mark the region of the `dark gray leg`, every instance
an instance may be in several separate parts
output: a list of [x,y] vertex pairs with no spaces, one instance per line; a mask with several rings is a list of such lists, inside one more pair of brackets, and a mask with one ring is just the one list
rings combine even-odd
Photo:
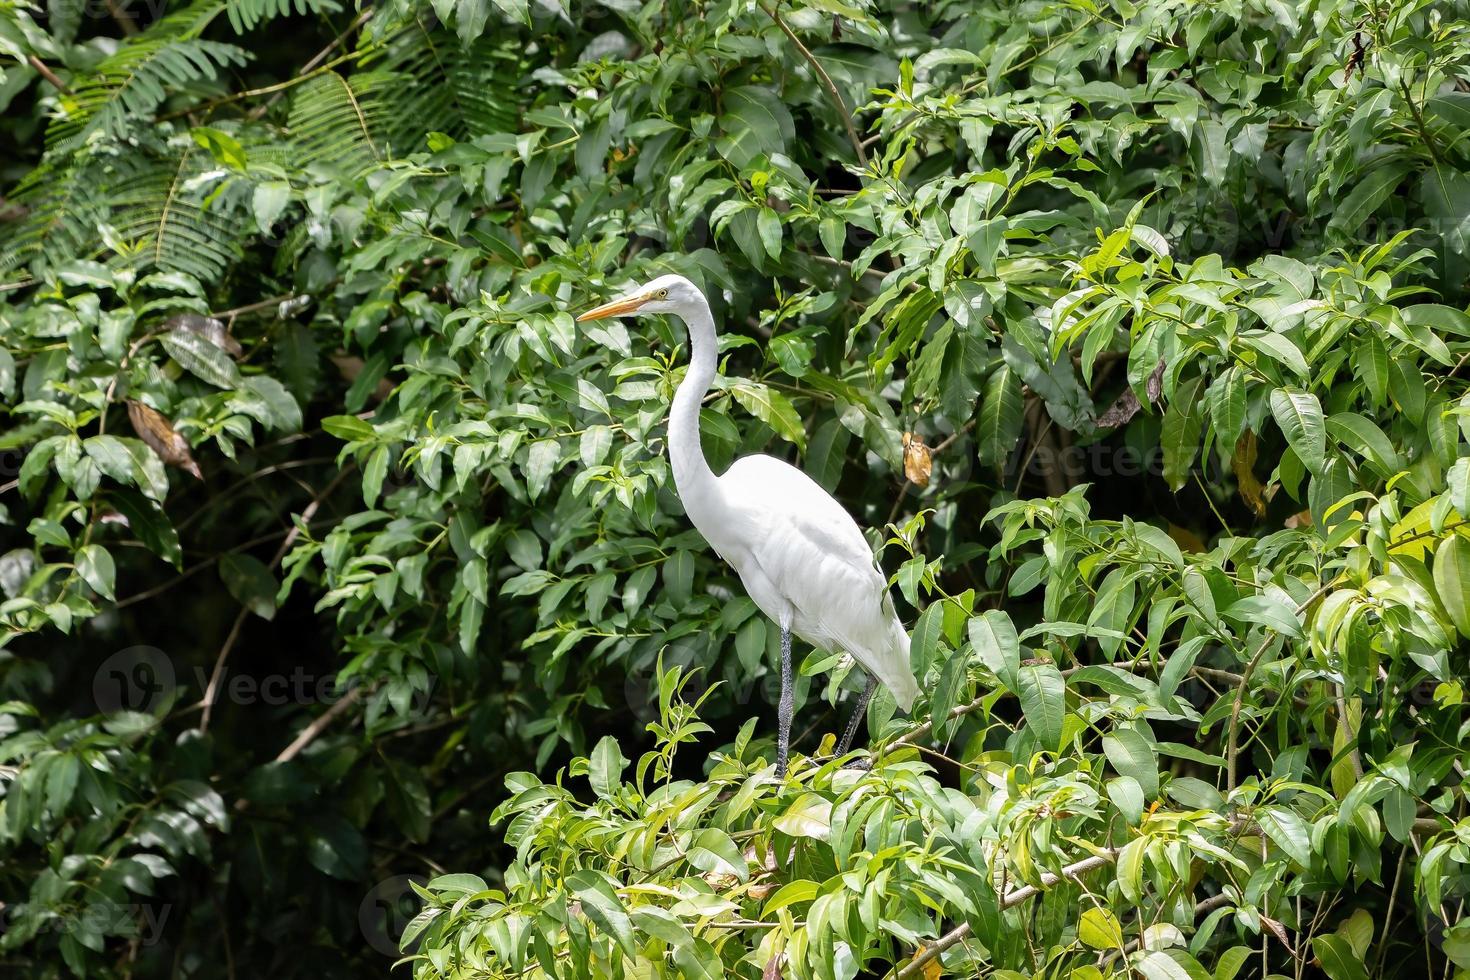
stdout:
[[877,682],[876,677],[870,674],[866,678],[866,685],[855,706],[848,725],[844,734],[836,749],[836,755],[840,756],[846,753],[850,748],[858,729],[864,718],[867,706],[874,692]]
[[793,675],[791,655],[791,635],[789,629],[781,629],[781,688],[778,706],[778,749],[776,773],[777,777],[783,780],[786,776],[790,745],[790,731],[794,708]]

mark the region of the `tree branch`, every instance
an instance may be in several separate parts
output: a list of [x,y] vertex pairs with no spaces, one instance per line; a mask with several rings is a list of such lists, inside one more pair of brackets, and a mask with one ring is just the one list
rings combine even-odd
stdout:
[[[1267,635],[1260,643],[1244,669],[1235,693],[1228,725],[1226,760],[1227,767],[1226,788],[1227,794],[1235,788],[1237,772],[1239,717],[1243,704],[1245,693],[1251,677],[1263,657],[1266,650],[1278,634],[1272,628],[1266,627]],[[1294,615],[1300,615],[1335,586],[1338,579],[1334,578],[1320,587],[1305,600],[1295,607]]]
[[[223,681],[225,665],[240,635],[248,610],[243,607],[239,612],[225,641],[218,654],[201,703],[202,711],[199,729],[201,734],[207,732],[220,685]],[[355,464],[346,467],[308,504],[278,549],[270,565],[272,569],[278,566],[299,536],[303,524],[310,522],[323,502],[355,470]]]
[[861,166],[866,169],[870,162],[862,141],[859,137],[852,117],[845,105],[838,89],[830,76],[812,53],[780,16],[775,7],[767,7],[761,3],[761,8],[792,42],[817,75],[843,120],[847,135]]
[[28,63],[48,82],[62,93],[69,93],[69,88],[40,58],[32,54],[27,57]]

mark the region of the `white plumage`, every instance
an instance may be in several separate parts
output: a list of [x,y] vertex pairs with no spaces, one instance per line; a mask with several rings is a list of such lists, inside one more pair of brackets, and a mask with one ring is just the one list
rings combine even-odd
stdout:
[[720,521],[695,523],[719,554],[734,567],[751,598],[767,616],[813,646],[829,653],[846,652],[888,689],[905,712],[920,692],[909,667],[909,637],[895,614],[885,578],[875,565],[873,551],[853,518],[805,472],[771,456],[757,455],[739,459],[717,481],[730,510]]
[[720,555],[735,568],[754,603],[782,629],[782,688],[777,772],[785,775],[792,707],[790,637],[793,633],[822,651],[848,653],[868,673],[869,683],[838,750],[846,752],[876,680],[884,684],[905,712],[920,692],[909,665],[909,637],[895,614],[887,584],[858,525],[839,503],[803,472],[769,455],[743,457],[718,477],[710,470],[699,441],[699,407],[716,374],[716,334],[706,297],[688,280],[675,274],[657,278],[624,297],[583,314],[578,320],[666,312],[684,319],[691,339],[691,365],[674,398],[669,424],[669,450],[676,487],[690,519]]

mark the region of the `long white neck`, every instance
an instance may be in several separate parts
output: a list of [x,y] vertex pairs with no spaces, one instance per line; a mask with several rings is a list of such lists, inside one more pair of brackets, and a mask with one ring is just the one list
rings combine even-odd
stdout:
[[668,443],[675,484],[687,512],[697,521],[696,514],[718,494],[716,479],[704,455],[700,439],[699,413],[703,399],[717,372],[717,338],[712,314],[706,300],[700,296],[678,314],[685,321],[691,345],[691,358],[688,370],[675,395],[670,413]]

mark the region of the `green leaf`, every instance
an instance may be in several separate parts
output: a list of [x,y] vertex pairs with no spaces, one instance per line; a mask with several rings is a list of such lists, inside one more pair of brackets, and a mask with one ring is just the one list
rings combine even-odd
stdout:
[[1018,669],[1016,690],[1026,722],[1043,748],[1056,753],[1061,747],[1065,709],[1065,681],[1053,663],[1023,665]]
[[1362,378],[1375,407],[1382,407],[1387,396],[1389,381],[1389,360],[1387,350],[1382,338],[1374,331],[1359,342],[1354,358],[1358,376]]
[[696,834],[687,853],[687,859],[692,866],[707,873],[733,875],[742,882],[749,880],[747,862],[738,847],[728,834],[716,828],[707,827]]
[[1023,407],[1022,386],[1019,375],[1007,364],[1001,363],[987,377],[976,429],[976,438],[981,464],[992,467],[1001,466],[1015,449],[1023,421]]
[[1121,776],[1107,780],[1106,789],[1109,798],[1130,826],[1137,826],[1141,821],[1146,801],[1140,783],[1131,776]]
[[242,381],[238,368],[228,354],[200,333],[182,330],[175,330],[162,334],[161,343],[170,356],[188,371],[207,383],[219,388],[232,389],[239,387]]
[[1234,980],[1240,969],[1252,955],[1254,951],[1244,946],[1234,946],[1222,953],[1216,961],[1216,968],[1213,980]]
[[1279,598],[1267,595],[1255,595],[1242,598],[1220,612],[1222,616],[1242,626],[1263,625],[1285,635],[1300,639],[1303,635],[1302,625],[1292,607]]
[[1124,944],[1121,924],[1113,913],[1102,907],[1091,907],[1082,912],[1078,926],[1078,939],[1085,945],[1097,950],[1122,949]]
[[779,260],[782,249],[782,227],[779,215],[772,208],[763,206],[758,211],[756,220],[758,233],[766,253],[772,260]]
[[980,616],[972,618],[968,624],[968,634],[972,646],[981,663],[997,677],[1006,688],[1012,691],[1018,691],[1018,675],[1020,664],[1020,646],[1016,630],[1009,616],[1000,610],[988,610]]
[[1445,539],[1436,550],[1433,563],[1433,578],[1439,598],[1455,627],[1462,636],[1470,637],[1470,540],[1455,532]]
[[1129,728],[1119,728],[1103,736],[1102,743],[1103,751],[1111,765],[1121,775],[1130,777],[1138,784],[1146,799],[1152,800],[1157,797],[1159,789],[1158,763],[1154,747],[1139,731]]
[[1363,456],[1386,478],[1392,476],[1402,468],[1402,462],[1391,441],[1377,425],[1362,415],[1355,413],[1338,413],[1326,419],[1327,432],[1344,445]]
[[1369,171],[1356,182],[1349,193],[1331,209],[1333,216],[1328,226],[1329,231],[1345,236],[1357,231],[1378,208],[1390,197],[1401,182],[1415,168],[1409,163],[1399,159],[1380,165]]
[[624,954],[631,959],[636,958],[637,952],[632,925],[623,903],[615,889],[613,880],[604,873],[590,869],[583,869],[572,874],[566,880],[567,885],[580,903],[583,911],[599,929],[613,938]]
[[1148,980],[1211,980],[1210,974],[1187,951],[1176,949],[1150,951],[1144,954],[1133,964],[1135,970]]
[[1160,437],[1163,451],[1164,477],[1170,488],[1177,491],[1187,482],[1199,445],[1203,424],[1202,403],[1199,395],[1203,380],[1201,376],[1179,383],[1164,415]]
[[1276,389],[1271,392],[1270,405],[1273,416],[1298,457],[1311,473],[1321,473],[1326,463],[1326,427],[1320,403],[1314,394],[1286,389]]
[[1312,937],[1312,950],[1321,966],[1322,971],[1332,980],[1367,980],[1367,974],[1360,956],[1355,953],[1347,939],[1337,935],[1324,934]]
[[220,576],[232,596],[255,615],[267,620],[273,619],[276,611],[276,599],[278,584],[268,567],[253,556],[243,553],[229,553],[222,557],[219,564]]
[[599,740],[589,760],[589,781],[594,792],[602,799],[611,799],[619,786],[621,773],[628,764],[628,760],[622,755],[618,741],[614,736],[608,735]]
[[818,882],[806,879],[800,879],[786,883],[769,899],[764,907],[763,916],[769,916],[774,912],[792,905],[813,900],[819,894],[820,886]]
[[677,607],[684,607],[689,603],[692,593],[692,585],[694,573],[694,557],[691,552],[681,549],[670,555],[663,564],[662,571],[663,583],[669,598]]
[[104,598],[110,600],[114,600],[115,566],[110,553],[101,545],[89,544],[76,553],[75,562],[78,573],[91,588]]
[[127,519],[130,529],[147,548],[178,568],[182,562],[182,552],[176,531],[157,504],[136,493],[125,491],[109,495],[119,512]]
[[371,423],[351,415],[337,415],[322,419],[321,425],[323,430],[334,437],[347,441],[371,441],[376,439],[377,434]]
[[832,803],[815,793],[805,793],[795,801],[780,815],[773,820],[773,826],[782,833],[792,837],[826,840],[830,831],[832,808]]
[[1311,836],[1310,829],[1302,817],[1293,810],[1285,807],[1269,807],[1260,811],[1256,819],[1269,838],[1289,857],[1302,867],[1311,867]]
[[805,449],[805,431],[799,415],[785,396],[765,385],[753,382],[738,382],[730,389],[739,403],[783,438],[794,443],[800,448]]

